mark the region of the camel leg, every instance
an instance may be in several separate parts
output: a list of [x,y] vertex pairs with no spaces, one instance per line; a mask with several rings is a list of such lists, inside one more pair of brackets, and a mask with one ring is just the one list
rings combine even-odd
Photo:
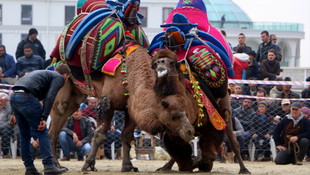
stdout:
[[240,146],[233,132],[231,117],[231,109],[229,97],[229,96],[228,92],[227,94],[224,98],[220,100],[219,105],[219,112],[222,117],[223,117],[227,124],[225,130],[227,136],[232,150],[235,154],[237,157],[239,163],[240,169],[239,174],[251,174],[250,172],[245,166],[240,153]]
[[171,171],[173,166],[175,162],[176,161],[172,158],[162,167],[157,169],[156,171],[160,171],[164,172]]
[[49,129],[49,134],[51,145],[51,150],[53,158],[54,163],[57,168],[63,168],[59,163],[57,157],[57,149],[56,151],[57,141],[60,133],[68,118],[71,114],[79,108],[80,103],[84,102],[86,100],[87,96],[78,92],[75,91],[75,88],[73,84],[69,79],[68,81],[66,81],[64,85],[59,91],[56,97],[52,108],[50,113],[51,119],[51,123]]
[[134,130],[136,126],[135,122],[132,120],[128,114],[128,112],[126,109],[125,116],[125,125],[123,129],[121,137],[123,149],[123,156],[122,167],[121,171],[124,172],[129,172],[131,171],[138,172],[138,168],[133,166],[132,162],[130,160],[130,155],[131,143],[133,139],[134,141],[133,134]]
[[95,167],[95,157],[100,145],[102,145],[107,137],[107,133],[114,113],[114,106],[111,99],[108,97],[102,97],[98,99],[98,103],[97,112],[98,110],[97,128],[95,131],[92,141],[92,149],[82,168],[82,171],[87,171],[88,167],[93,171],[98,171]]
[[[192,148],[190,144],[185,142],[180,138],[175,136],[172,134],[166,133],[164,137],[164,142],[168,152],[178,165],[179,169],[179,171],[183,171],[192,172],[193,168],[192,152]],[[172,161],[172,159],[170,163],[174,163]]]

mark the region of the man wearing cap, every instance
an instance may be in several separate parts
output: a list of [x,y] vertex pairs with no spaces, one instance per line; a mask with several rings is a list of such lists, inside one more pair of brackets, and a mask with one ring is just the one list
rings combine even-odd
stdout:
[[[257,151],[257,160],[270,161],[270,144],[269,144],[272,133],[274,129],[273,119],[267,113],[268,106],[267,102],[263,101],[259,101],[261,102],[258,102],[258,111],[256,115],[253,118],[251,122],[251,126],[252,140],[254,144]],[[259,142],[260,140],[264,140],[261,146]],[[263,156],[264,153],[264,158]]]
[[37,39],[38,32],[35,28],[31,28],[29,31],[28,36],[18,44],[17,49],[15,55],[16,53],[16,59],[18,59],[23,56],[24,56],[24,47],[26,44],[30,44],[31,45],[33,50],[33,54],[38,55],[44,60],[45,60],[45,57],[46,53],[44,48],[40,41],[40,40]]
[[[279,151],[275,160],[275,164],[287,164],[294,163],[292,164],[302,165],[302,161],[307,151],[309,146],[310,132],[310,121],[303,116],[301,112],[302,105],[298,102],[294,102],[291,106],[291,113],[281,120],[277,125],[274,131],[274,136],[273,136],[276,146]],[[299,149],[295,149],[298,145]]]
[[290,110],[291,104],[289,99],[283,99],[281,102],[281,106],[279,106],[272,111],[271,116],[273,116],[274,121],[277,123],[279,123],[282,118],[283,118],[290,113]]

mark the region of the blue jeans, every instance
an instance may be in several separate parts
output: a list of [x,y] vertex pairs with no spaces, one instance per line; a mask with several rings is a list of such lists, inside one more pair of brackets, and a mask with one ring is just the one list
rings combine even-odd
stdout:
[[83,157],[85,155],[89,154],[91,151],[91,145],[88,143],[86,143],[80,147],[76,146],[76,143],[73,142],[73,140],[72,136],[68,135],[66,132],[62,131],[59,135],[59,143],[63,151],[63,153],[65,156],[70,157],[70,153],[71,151],[75,151],[77,152],[79,157]]
[[39,140],[39,146],[41,153],[42,158],[42,162],[44,166],[44,169],[49,169],[54,167],[53,158],[51,155],[51,150],[49,136],[48,132],[46,128],[42,131],[38,131],[38,126],[40,122],[43,111],[42,106],[37,98],[36,98],[31,95],[24,93],[12,93],[10,97],[10,102],[12,110],[15,115],[20,132],[20,143],[22,159],[27,170],[28,169],[35,168],[33,161],[30,147],[31,131],[32,130]]
[[[257,136],[253,138],[252,139],[252,140],[255,146],[255,148],[258,152],[259,153],[264,153],[265,158],[266,157],[270,157],[270,138],[265,137],[261,137]],[[262,146],[261,144],[260,146],[259,142],[262,138],[263,142]]]

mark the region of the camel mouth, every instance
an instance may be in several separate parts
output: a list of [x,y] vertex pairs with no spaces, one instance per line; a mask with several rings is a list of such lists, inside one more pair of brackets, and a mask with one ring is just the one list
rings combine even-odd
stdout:
[[165,76],[166,74],[167,76],[168,70],[166,69],[164,70],[158,70],[157,73],[158,77],[160,78]]

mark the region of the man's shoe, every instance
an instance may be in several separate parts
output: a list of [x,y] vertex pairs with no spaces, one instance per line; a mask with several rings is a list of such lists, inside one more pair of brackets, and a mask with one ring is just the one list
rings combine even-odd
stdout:
[[296,165],[303,165],[302,161],[297,161]]
[[64,154],[62,159],[61,157],[61,161],[69,161],[70,159],[71,158],[65,155]]
[[54,167],[54,168],[44,170],[44,175],[56,175],[61,174],[67,171],[67,169],[63,168],[59,169]]
[[33,169],[27,169],[25,173],[25,175],[42,175],[42,173],[37,171],[37,169],[35,168],[31,168]]

